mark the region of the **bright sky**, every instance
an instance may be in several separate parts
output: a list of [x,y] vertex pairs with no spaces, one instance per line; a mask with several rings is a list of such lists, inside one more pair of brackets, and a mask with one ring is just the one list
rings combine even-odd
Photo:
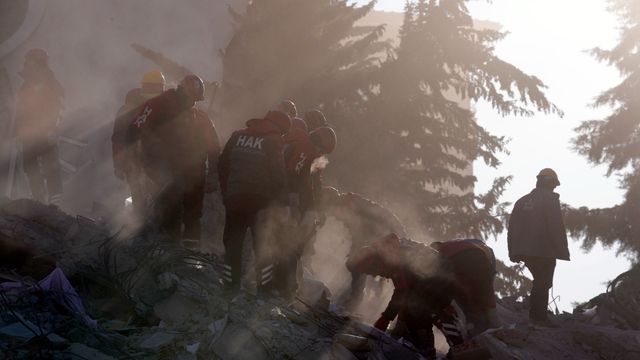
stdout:
[[[615,84],[619,79],[615,69],[597,62],[583,51],[597,46],[609,48],[615,44],[618,36],[615,17],[606,12],[606,0],[494,0],[490,2],[478,0],[470,2],[471,13],[477,19],[495,21],[510,33],[496,48],[497,55],[526,72],[542,79],[548,86],[547,96],[565,112],[563,120],[554,115],[537,115],[531,118],[501,117],[486,104],[476,104],[478,122],[493,133],[510,138],[509,155],[501,154],[502,166],[496,170],[489,169],[481,163],[475,164],[475,172],[479,180],[477,186],[478,192],[487,189],[496,176],[513,175],[513,182],[506,192],[503,200],[513,202],[534,188],[536,174],[541,168],[552,167],[558,172],[562,184],[556,191],[560,193],[562,201],[574,206],[607,207],[621,202],[623,194],[618,188],[616,179],[605,177],[606,168],[592,166],[582,157],[572,151],[570,141],[574,136],[573,130],[583,120],[604,118],[609,109],[593,109],[589,105],[596,95]],[[597,247],[587,254],[581,250],[577,242],[570,245],[572,262],[559,262],[556,271],[554,292],[561,297],[558,304],[561,310],[572,311],[572,302],[588,300],[606,289],[606,282],[629,268],[629,262],[621,257],[616,257],[615,250]],[[402,11],[404,0],[380,0],[376,8],[387,11]],[[505,236],[501,236],[497,242],[489,241],[498,256],[508,262]]]

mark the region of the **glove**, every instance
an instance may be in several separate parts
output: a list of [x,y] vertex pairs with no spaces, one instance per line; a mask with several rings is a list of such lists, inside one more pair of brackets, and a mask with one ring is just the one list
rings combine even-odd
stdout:
[[374,323],[374,327],[382,331],[386,331],[388,327],[391,320],[384,317],[384,315],[383,315]]

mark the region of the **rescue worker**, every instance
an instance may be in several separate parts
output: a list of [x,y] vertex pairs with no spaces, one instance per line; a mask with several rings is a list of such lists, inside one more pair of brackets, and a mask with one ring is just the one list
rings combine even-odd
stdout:
[[33,199],[59,206],[62,200],[63,187],[59,162],[58,137],[58,126],[63,98],[63,90],[49,66],[49,58],[47,52],[41,49],[31,49],[26,53],[22,70],[20,74],[24,81],[18,91],[15,118],[15,128],[17,140],[22,144],[24,169],[28,179]]
[[[325,217],[331,216],[343,223],[351,236],[351,243],[350,254],[365,246],[373,239],[378,239],[390,233],[394,233],[401,237],[406,237],[406,230],[395,214],[380,204],[366,198],[361,195],[352,192],[348,193],[342,193],[334,187],[324,187],[323,190],[321,211]],[[353,310],[362,302],[367,284],[367,278],[366,274],[351,271],[351,284],[349,294],[345,297],[344,307],[348,310]],[[382,283],[368,282],[369,290],[379,293],[382,289]],[[307,254],[307,262],[311,255]],[[308,250],[312,249],[311,245]]]
[[312,179],[311,167],[316,158],[330,154],[336,148],[337,140],[335,132],[329,127],[320,128],[307,135],[307,127],[303,120],[297,118],[292,121],[292,128],[285,138],[285,147],[284,156],[288,182],[289,204],[293,214],[287,236],[287,243],[282,246],[283,251],[276,267],[276,284],[281,295],[287,298],[293,297],[297,290],[296,278],[298,274],[298,265],[305,247],[315,232],[318,221],[315,196]]
[[434,321],[443,323],[447,330],[444,334],[451,347],[464,343],[464,325],[459,323],[460,318],[458,308],[452,304],[453,284],[440,270],[441,264],[436,251],[426,246],[404,239],[400,239],[394,234],[390,234],[358,250],[348,258],[347,267],[350,271],[363,273],[368,275],[384,277],[393,280],[394,292],[386,308],[374,325],[379,330],[386,331],[390,323],[397,317],[402,327],[400,334],[414,345],[419,352],[428,359],[435,359],[435,352],[432,328]]
[[212,192],[215,174],[220,148],[214,125],[207,115],[194,105],[204,99],[204,83],[197,75],[189,75],[184,77],[176,89],[170,89],[145,103],[129,128],[129,143],[140,142],[140,159],[145,173],[153,185],[153,218],[160,229],[176,242],[183,240],[184,245],[193,248],[198,248],[201,238],[201,219],[205,192]]
[[471,336],[477,335],[490,328],[496,328],[500,326],[496,311],[496,300],[494,288],[494,283],[496,272],[496,259],[492,249],[487,246],[481,239],[456,239],[451,241],[430,243],[430,247],[438,251],[444,267],[448,272],[452,273],[457,281],[459,292],[454,297],[464,313],[467,321],[472,327],[467,328]]
[[570,257],[566,233],[558,194],[553,191],[560,183],[556,172],[548,167],[539,172],[535,189],[515,202],[509,221],[508,230],[508,246],[510,259],[514,262],[523,261],[533,276],[533,285],[530,296],[530,305],[529,320],[534,325],[556,327],[548,316],[547,308],[550,289],[553,285],[553,278],[557,259],[569,261]]
[[264,118],[250,119],[246,124],[246,128],[234,132],[225,146],[219,161],[219,176],[226,216],[223,240],[225,251],[225,263],[223,271],[223,281],[226,291],[237,291],[240,287],[243,242],[247,230],[251,231],[253,242],[258,292],[262,294],[271,294],[273,290],[273,280],[274,260],[269,248],[273,231],[266,226],[273,226],[270,216],[276,208],[285,208],[287,203],[286,176],[283,152],[284,145],[283,136],[289,132],[291,127],[291,119],[283,112],[275,110],[267,113]]
[[298,113],[297,108],[295,104],[292,100],[286,99],[279,103],[276,109],[287,114],[292,120],[298,117]]
[[[357,251],[348,258],[347,266],[351,271],[384,277],[392,279],[395,289],[389,304],[373,326],[385,332],[391,322],[398,316],[398,324],[394,330],[395,334],[411,341],[421,354],[430,359],[435,359],[434,338],[431,326],[436,325],[443,333],[454,353],[457,347],[465,342],[470,337],[468,331],[470,327],[465,318],[469,309],[478,308],[485,314],[495,307],[495,298],[491,282],[485,281],[495,273],[489,266],[494,254],[481,241],[471,240],[457,240],[450,243],[441,243],[430,247],[390,234]],[[481,328],[477,326],[476,333],[480,332]],[[475,270],[481,275],[472,274]]]
[[112,155],[113,159],[114,173],[117,178],[126,182],[130,190],[133,208],[138,221],[143,219],[148,205],[147,180],[136,152],[137,148],[136,144],[129,146],[127,144],[127,132],[130,125],[139,111],[139,107],[149,100],[159,95],[163,92],[166,83],[164,75],[159,70],[155,70],[144,73],[140,83],[141,87],[132,90],[128,92],[125,100],[125,104],[118,110],[114,124],[112,139]]

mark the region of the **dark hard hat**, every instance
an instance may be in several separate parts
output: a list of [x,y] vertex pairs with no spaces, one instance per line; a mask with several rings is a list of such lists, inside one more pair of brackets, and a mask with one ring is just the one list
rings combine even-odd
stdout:
[[303,131],[304,133],[308,133],[308,128],[305,122],[301,119],[296,117],[292,119],[292,123],[291,128],[292,131],[295,130]]
[[332,128],[324,126],[312,131],[309,136],[311,140],[317,148],[321,151],[322,155],[330,154],[334,151],[337,144],[337,137],[335,132]]
[[291,120],[289,116],[285,113],[281,111],[276,110],[272,110],[265,115],[264,119],[269,121],[278,127],[278,128],[283,135],[289,132],[291,128]]
[[316,109],[314,109],[309,111],[304,114],[304,119],[310,131],[312,131],[318,128],[327,126],[328,124],[326,119],[323,113]]
[[203,80],[197,75],[192,74],[184,77],[181,81],[179,87],[181,87],[187,96],[194,101],[199,101],[204,100],[205,89]]
[[296,106],[294,102],[288,99],[283,101],[277,106],[277,110],[281,111],[287,114],[290,118],[294,118],[298,116],[297,110]]
[[553,169],[549,168],[546,168],[541,170],[537,176],[538,181],[539,180],[546,180],[550,181],[556,185],[557,186],[561,185],[560,184],[559,179],[557,174]]

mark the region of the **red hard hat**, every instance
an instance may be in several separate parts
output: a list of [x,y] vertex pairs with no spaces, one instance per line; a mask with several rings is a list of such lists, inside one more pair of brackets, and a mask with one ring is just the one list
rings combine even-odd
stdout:
[[316,109],[314,109],[309,111],[304,114],[304,119],[310,131],[312,131],[319,128],[328,126],[327,120],[322,112]]
[[337,137],[335,132],[332,128],[328,127],[321,127],[310,132],[310,138],[316,147],[320,150],[323,155],[329,154],[333,152],[336,146],[337,142]]
[[27,51],[25,55],[25,60],[32,61],[39,64],[44,65],[48,64],[48,55],[46,51],[42,49],[38,48],[34,48]]
[[288,99],[283,101],[278,105],[277,110],[281,111],[285,113],[291,117],[289,118],[294,118],[298,116],[297,109],[297,108],[294,102]]
[[296,131],[301,131],[305,133],[308,133],[308,128],[305,122],[301,119],[296,117],[292,119],[291,130],[291,131],[298,130]]
[[205,87],[203,80],[199,76],[191,74],[184,77],[180,83],[179,87],[180,86],[189,98],[195,101],[199,101],[204,100]]
[[290,117],[285,113],[281,111],[276,110],[272,110],[267,113],[264,118],[266,120],[277,126],[281,133],[284,134],[288,133],[291,129],[292,123]]

